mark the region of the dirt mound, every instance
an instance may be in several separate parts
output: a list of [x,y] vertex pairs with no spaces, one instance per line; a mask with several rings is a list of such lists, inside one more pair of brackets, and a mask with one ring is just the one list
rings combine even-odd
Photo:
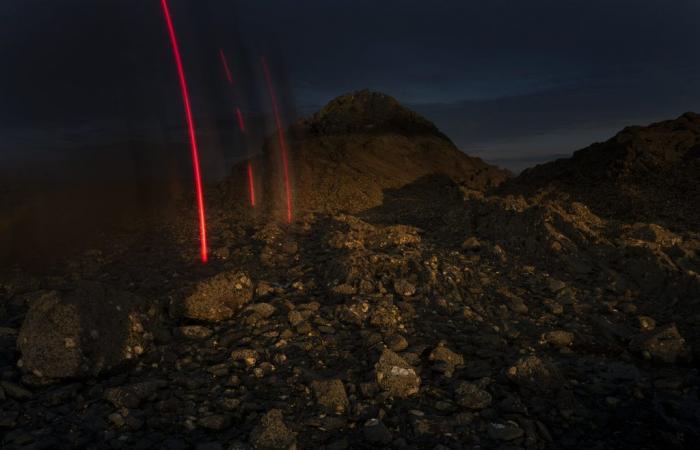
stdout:
[[[463,153],[428,120],[402,106],[394,98],[366,90],[338,97],[313,116],[298,123],[290,129],[288,139],[293,205],[295,211],[334,212],[360,212],[383,204],[385,190],[400,188],[424,176],[442,174],[460,185],[480,190],[499,185],[508,178],[509,173]],[[279,211],[286,204],[278,138],[270,138],[262,156],[252,163],[263,182],[262,197],[265,204]],[[247,161],[236,168],[229,184],[235,190],[232,194],[245,196]]]
[[537,166],[524,172],[504,185],[501,192],[552,197],[567,197],[586,204],[599,215],[628,221],[657,222],[671,229],[698,229],[700,224],[700,213],[696,205],[700,192],[697,181],[700,176],[700,114],[687,113],[676,119],[653,124],[646,127],[628,127],[606,142],[594,144],[575,153],[572,157]]

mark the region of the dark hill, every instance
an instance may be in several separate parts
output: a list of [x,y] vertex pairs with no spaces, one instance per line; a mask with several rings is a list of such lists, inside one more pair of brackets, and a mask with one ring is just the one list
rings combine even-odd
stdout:
[[[426,176],[443,175],[457,184],[471,189],[482,190],[499,185],[509,177],[508,172],[485,163],[480,159],[468,156],[462,152],[428,120],[401,105],[390,96],[365,90],[344,95],[333,100],[319,112],[291,127],[289,134],[289,143],[294,206],[296,211],[332,212],[341,211],[355,213],[381,205],[384,191],[402,187]],[[263,176],[269,181],[264,190],[264,197],[278,209],[283,205],[282,178],[278,142],[273,138],[267,142],[262,158],[256,163],[263,168]],[[243,168],[239,167],[231,182],[239,186]]]
[[558,160],[529,169],[503,186],[501,192],[555,197],[568,196],[573,200],[585,203],[599,215],[630,221],[657,222],[674,229],[698,229],[700,222],[700,209],[698,205],[700,170],[700,114],[687,113],[676,119],[657,123],[644,127],[628,127],[606,142],[594,144],[575,153],[571,158]]

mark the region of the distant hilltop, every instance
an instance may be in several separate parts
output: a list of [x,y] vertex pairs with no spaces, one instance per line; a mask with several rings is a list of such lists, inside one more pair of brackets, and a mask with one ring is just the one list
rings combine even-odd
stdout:
[[[292,126],[289,135],[290,160],[294,206],[297,211],[332,212],[359,212],[381,205],[384,191],[402,187],[424,177],[439,174],[457,184],[469,189],[482,190],[499,185],[509,177],[510,173],[463,153],[430,121],[400,104],[397,100],[385,94],[363,90],[337,97],[316,113]],[[262,156],[253,161],[263,182],[263,195],[277,207],[281,202],[282,193],[277,136],[267,142]],[[245,162],[236,169],[230,185],[243,189]]]

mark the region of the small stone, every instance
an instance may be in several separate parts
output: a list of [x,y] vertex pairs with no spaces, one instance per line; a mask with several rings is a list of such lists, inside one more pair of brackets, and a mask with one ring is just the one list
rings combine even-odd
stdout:
[[296,310],[293,310],[288,313],[288,320],[291,325],[295,327],[304,321],[304,317],[303,316],[300,312]]
[[273,292],[275,290],[274,289],[269,283],[262,281],[260,282],[259,282],[257,287],[255,291],[256,296],[259,297],[264,297]]
[[646,316],[638,316],[638,320],[640,329],[643,331],[651,331],[655,329],[656,325],[656,323],[654,319],[650,317]]
[[463,250],[472,252],[476,252],[480,251],[481,247],[481,243],[480,242],[476,237],[472,236],[463,241],[462,246],[461,246]]
[[115,427],[120,428],[124,426],[125,422],[124,417],[120,414],[116,412],[109,415],[108,419]]
[[246,311],[251,312],[255,314],[264,319],[266,319],[270,317],[276,312],[276,308],[272,305],[268,303],[254,303],[256,304],[249,305],[246,309]]
[[206,339],[213,334],[213,330],[207,327],[198,325],[189,325],[187,326],[182,326],[178,328],[178,334],[183,337],[190,339],[197,340],[201,340]]
[[488,436],[495,440],[508,441],[518,439],[524,435],[524,431],[520,428],[518,424],[512,421],[508,421],[504,423],[490,423],[488,427]]
[[132,384],[132,385],[116,387],[108,389],[104,392],[104,398],[118,408],[123,407],[133,409],[138,408],[142,401],[154,394],[159,389],[166,386],[167,382],[160,380],[151,380]]
[[399,334],[393,334],[387,338],[385,342],[389,349],[395,352],[400,352],[404,350],[408,347],[408,342],[405,337]]
[[258,356],[258,352],[254,350],[250,349],[238,349],[231,352],[231,358],[235,361],[243,361],[248,367],[252,367],[256,364]]
[[435,362],[439,363],[437,367],[446,377],[451,377],[456,367],[464,365],[464,358],[443,345],[439,345],[429,354],[429,360]]
[[560,330],[555,330],[542,334],[541,338],[541,342],[557,347],[566,347],[570,346],[573,342],[574,338],[574,334],[566,331]]
[[415,294],[416,290],[416,286],[412,283],[407,280],[402,278],[403,279],[398,279],[394,281],[394,289],[397,294],[403,297],[409,297]]
[[548,283],[548,288],[550,292],[555,293],[565,288],[566,284],[562,281],[554,278],[549,278]]
[[341,380],[337,379],[331,379],[333,380],[313,381],[312,384],[312,389],[314,392],[318,404],[330,412],[342,413],[346,412],[349,407],[349,403],[345,388]]
[[379,361],[375,365],[375,372],[378,385],[391,396],[400,397],[407,397],[415,394],[419,391],[421,380],[414,370],[405,360],[395,353],[388,349],[385,349],[380,357]]
[[459,384],[456,390],[456,400],[459,405],[470,409],[479,410],[488,407],[492,401],[492,396],[486,390],[480,389],[476,384],[465,382]]
[[218,431],[222,430],[228,426],[230,422],[227,416],[218,414],[200,418],[198,421],[198,425],[204,428],[212,430]]
[[0,381],[0,385],[5,392],[9,397],[19,401],[26,400],[32,398],[33,394],[28,390],[21,386],[11,382],[2,380],[4,381]]

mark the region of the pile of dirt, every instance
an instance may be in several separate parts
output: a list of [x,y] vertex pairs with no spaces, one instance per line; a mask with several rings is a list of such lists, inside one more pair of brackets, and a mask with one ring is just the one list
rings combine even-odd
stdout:
[[[338,97],[310,118],[302,120],[290,128],[287,143],[290,164],[289,173],[292,189],[293,207],[296,212],[346,212],[355,213],[379,206],[383,203],[385,190],[401,188],[425,176],[441,174],[460,185],[473,189],[482,190],[499,185],[509,177],[509,173],[463,153],[428,120],[399,104],[395,99],[383,94],[365,90]],[[278,211],[286,206],[283,180],[284,176],[279,149],[279,140],[275,137],[268,141],[263,155],[253,162],[259,179],[263,180],[261,197],[267,206]],[[247,161],[235,168],[229,184],[237,198],[245,198]]]

